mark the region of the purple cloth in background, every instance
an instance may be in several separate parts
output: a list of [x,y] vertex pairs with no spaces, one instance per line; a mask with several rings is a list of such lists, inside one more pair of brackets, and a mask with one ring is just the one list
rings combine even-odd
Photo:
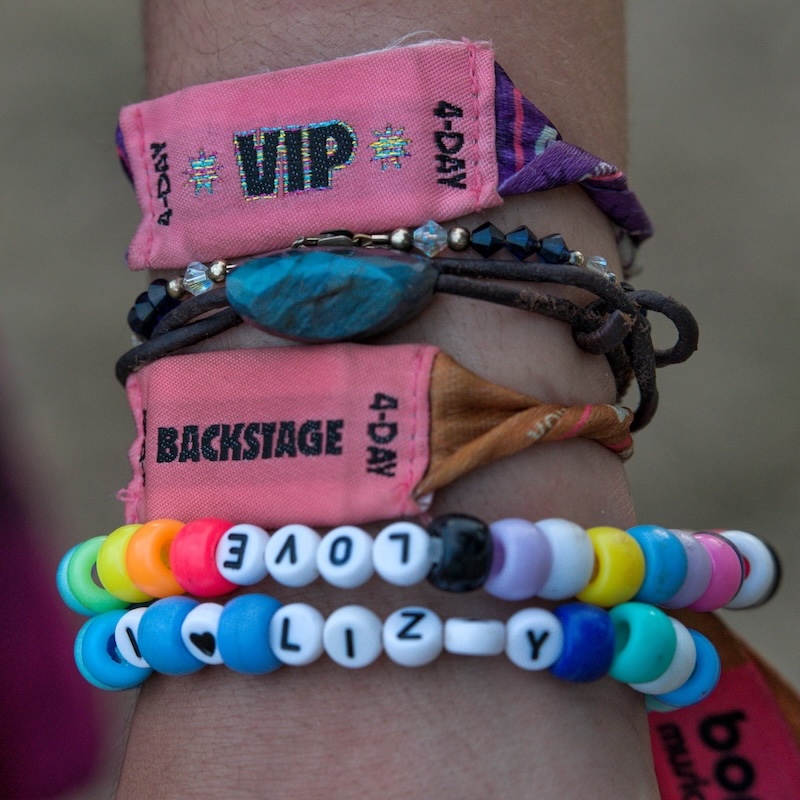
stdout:
[[[0,799],[5,800],[35,800],[73,789],[90,776],[97,765],[101,739],[95,690],[84,681],[75,667],[72,651],[78,620],[73,621],[55,589],[55,564],[44,547],[46,531],[34,531],[27,501],[36,495],[36,486],[25,491],[20,485],[20,471],[14,469],[8,441],[0,438]],[[6,430],[12,429],[7,408],[0,395],[0,416]]]

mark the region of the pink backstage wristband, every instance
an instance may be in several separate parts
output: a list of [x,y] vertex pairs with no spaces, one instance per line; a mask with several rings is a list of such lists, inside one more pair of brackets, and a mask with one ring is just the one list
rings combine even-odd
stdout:
[[163,517],[187,519],[209,516],[248,520],[264,527],[279,526],[300,519],[311,525],[357,524],[419,514],[425,510],[433,492],[477,468],[541,442],[583,437],[596,441],[624,459],[631,453],[631,410],[614,405],[552,405],[481,379],[432,345],[377,346],[340,344],[209,352],[165,357],[130,375],[126,386],[138,433],[129,453],[134,477],[122,494],[128,523]]
[[520,93],[495,61],[490,44],[439,40],[339,59],[334,61],[191,87],[122,109],[116,143],[124,166],[134,185],[143,216],[127,255],[130,268],[183,268],[188,262],[238,257],[288,247],[299,236],[330,229],[384,231],[421,224],[430,219],[444,221],[499,205],[503,197],[577,183],[635,245],[651,234],[651,224],[621,172],[607,162],[563,141],[552,123]]

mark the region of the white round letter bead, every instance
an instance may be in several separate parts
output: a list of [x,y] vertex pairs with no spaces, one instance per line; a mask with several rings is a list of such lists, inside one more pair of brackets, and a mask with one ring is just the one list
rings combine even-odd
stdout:
[[269,634],[270,647],[276,656],[282,663],[293,666],[303,666],[311,663],[319,658],[323,651],[323,635],[324,617],[315,607],[301,603],[283,605],[271,618]]
[[223,664],[223,660],[218,648],[217,638],[219,626],[219,620],[223,610],[223,605],[211,602],[198,604],[187,614],[181,625],[181,637],[184,645],[194,657],[206,664],[213,665]]
[[367,666],[377,659],[382,649],[382,624],[380,618],[369,609],[354,604],[336,609],[325,621],[323,631],[323,644],[326,652],[331,659],[342,666],[350,668],[358,668]]
[[126,612],[119,620],[115,628],[115,640],[117,648],[124,659],[134,666],[148,669],[149,663],[140,655],[138,644],[138,633],[140,620],[147,609],[146,607],[137,607]]
[[680,622],[674,618],[670,619],[676,634],[677,642],[675,655],[664,673],[652,681],[628,684],[634,689],[645,694],[659,695],[671,692],[680,687],[688,680],[694,670],[696,662],[696,647],[693,638],[687,628]]
[[546,536],[552,552],[552,571],[539,592],[540,597],[553,600],[566,599],[574,596],[588,585],[594,568],[595,554],[590,540],[585,530],[576,524],[562,519],[552,518],[535,522],[536,527]]
[[413,523],[400,521],[393,523],[382,529],[375,539],[372,554],[375,569],[384,580],[397,586],[409,586],[420,582],[426,578],[431,568],[430,545],[430,535],[424,528]]
[[493,656],[501,654],[504,650],[505,644],[505,626],[501,621],[460,618],[449,618],[444,625],[444,649],[450,653],[462,655],[485,656]]
[[531,671],[536,671],[546,669],[556,662],[561,653],[563,645],[563,628],[558,618],[546,609],[531,608],[521,610],[510,617],[506,624],[506,637],[505,652],[510,661],[520,668]]
[[731,541],[741,554],[742,558],[746,560],[749,570],[739,590],[732,600],[724,607],[727,609],[740,609],[759,605],[771,594],[778,578],[778,567],[774,555],[767,545],[755,536],[744,531],[731,530],[722,532],[722,536]]
[[302,524],[290,524],[280,528],[270,537],[265,550],[265,563],[269,573],[276,581],[286,586],[297,587],[308,585],[318,577],[317,562],[316,556],[321,537],[312,529]]
[[248,586],[256,584],[265,578],[267,574],[265,559],[265,552],[269,538],[268,533],[258,526],[247,524],[238,524],[227,530],[219,541],[216,551],[216,567],[220,574],[229,581],[240,586]]
[[358,587],[366,582],[373,574],[372,550],[373,540],[364,530],[354,526],[341,526],[331,530],[322,538],[317,551],[317,568],[323,579],[334,586],[346,589]]
[[387,618],[383,626],[383,647],[390,659],[403,666],[414,667],[426,665],[436,659],[443,649],[444,626],[439,616],[429,609],[418,607],[405,607],[396,611]]

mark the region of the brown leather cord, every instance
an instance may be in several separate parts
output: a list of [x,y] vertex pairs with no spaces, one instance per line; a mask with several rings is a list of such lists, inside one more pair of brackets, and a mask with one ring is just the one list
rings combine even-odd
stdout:
[[[698,326],[690,311],[678,301],[651,290],[636,290],[627,283],[617,284],[598,271],[565,264],[525,263],[471,259],[436,258],[431,261],[439,271],[435,292],[468,297],[540,314],[570,324],[577,345],[587,353],[606,356],[614,374],[618,398],[623,395],[633,376],[639,391],[639,402],[630,430],[639,430],[649,423],[657,409],[656,369],[686,360],[697,348]],[[241,323],[242,319],[228,304],[224,288],[218,288],[187,300],[159,321],[150,340],[122,355],[116,366],[117,379],[124,385],[129,375],[144,365]],[[524,283],[548,283],[573,287],[589,292],[597,298],[585,308],[571,301],[526,287],[504,285],[504,281]],[[673,323],[677,333],[675,345],[666,349],[654,349],[647,312],[661,313]]]

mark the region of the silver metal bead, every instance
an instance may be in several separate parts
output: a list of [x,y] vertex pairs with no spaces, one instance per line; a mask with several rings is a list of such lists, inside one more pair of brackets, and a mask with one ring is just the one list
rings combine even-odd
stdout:
[[450,229],[447,236],[448,240],[448,247],[454,251],[464,251],[469,247],[470,241],[470,232],[464,227],[457,226]]
[[407,251],[411,249],[413,242],[412,234],[410,230],[403,228],[398,228],[391,232],[389,239],[389,244],[392,249],[403,251]]
[[217,283],[224,281],[227,273],[227,268],[228,266],[226,262],[222,260],[218,260],[211,263],[207,270],[208,277],[213,281]]
[[181,276],[170,280],[167,285],[167,294],[174,299],[179,299],[185,294],[185,290]]
[[585,258],[583,254],[579,251],[570,251],[568,264],[576,266],[581,267],[585,266]]

